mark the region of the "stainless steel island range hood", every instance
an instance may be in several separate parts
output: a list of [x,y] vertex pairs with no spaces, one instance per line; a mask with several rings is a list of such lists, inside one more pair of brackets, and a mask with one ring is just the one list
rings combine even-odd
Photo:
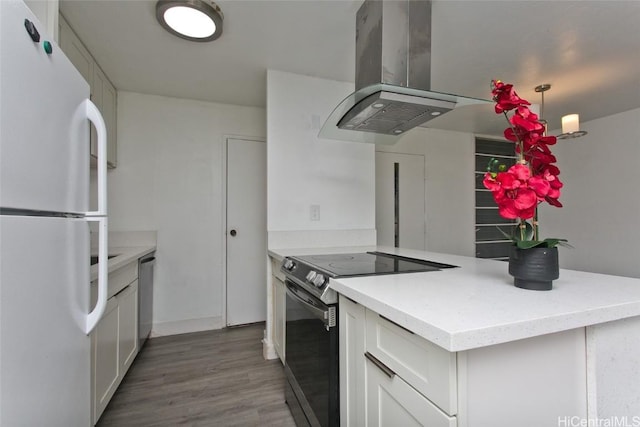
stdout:
[[320,131],[319,137],[333,139],[384,144],[393,144],[409,130],[456,108],[463,106],[489,103],[483,100],[430,91],[431,79],[431,1],[415,0],[395,1],[365,0],[356,15],[356,91],[343,100],[333,111]]

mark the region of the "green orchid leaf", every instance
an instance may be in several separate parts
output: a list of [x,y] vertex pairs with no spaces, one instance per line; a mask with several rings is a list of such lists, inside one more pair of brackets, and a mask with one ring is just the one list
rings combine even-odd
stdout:
[[557,241],[557,245],[560,246],[573,249],[574,247],[570,244],[568,243],[567,239],[556,239]]
[[[521,235],[520,229],[520,225],[514,225],[510,227],[511,232],[509,234],[500,227],[496,227],[504,237],[515,242],[522,240],[529,241],[533,238],[533,227],[530,223],[526,222],[525,223],[524,236]],[[524,237],[524,239],[520,238]]]
[[506,238],[510,240],[514,240],[514,237],[515,227],[511,227],[511,233],[508,233],[504,231],[501,227],[496,226],[496,227],[501,234]]
[[532,225],[528,222],[524,221],[524,232],[520,231],[522,230],[521,225],[514,226],[513,241],[532,241],[534,234],[534,230]]
[[546,246],[544,241],[530,240],[518,240],[515,242],[517,247],[521,249],[529,249],[537,247],[544,247]]
[[519,240],[515,242],[517,247],[521,249],[528,249],[538,247],[552,248],[558,246],[558,245],[571,248],[573,247],[567,243],[567,239],[553,238],[548,238],[542,241],[538,240]]

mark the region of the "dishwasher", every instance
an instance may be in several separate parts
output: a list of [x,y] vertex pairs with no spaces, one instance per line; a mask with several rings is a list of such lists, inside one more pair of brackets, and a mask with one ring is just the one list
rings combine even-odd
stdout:
[[139,259],[138,308],[138,325],[139,349],[143,349],[142,348],[150,334],[152,328],[153,308],[153,273],[155,261],[155,252],[153,252]]

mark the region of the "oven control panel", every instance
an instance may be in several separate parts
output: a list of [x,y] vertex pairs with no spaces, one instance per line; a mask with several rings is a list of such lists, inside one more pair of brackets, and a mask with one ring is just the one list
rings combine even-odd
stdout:
[[296,265],[294,261],[286,257],[282,264],[282,268],[288,271],[293,271]]
[[281,264],[281,270],[289,279],[293,280],[306,289],[322,301],[329,304],[335,303],[337,299],[333,290],[328,288],[328,285],[330,276],[326,273],[320,270],[315,267],[304,262],[286,257]]
[[319,273],[314,270],[310,270],[307,274],[305,278],[307,282],[313,285],[317,288],[321,288],[327,283],[327,279],[324,275]]

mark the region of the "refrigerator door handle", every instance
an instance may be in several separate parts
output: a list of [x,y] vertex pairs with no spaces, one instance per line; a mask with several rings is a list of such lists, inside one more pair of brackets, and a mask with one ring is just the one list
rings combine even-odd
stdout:
[[108,221],[106,217],[87,217],[86,221],[98,222],[99,229],[98,272],[98,296],[95,308],[87,315],[86,320],[85,332],[88,336],[98,323],[103,315],[107,304],[108,282]]
[[87,118],[92,122],[96,129],[97,137],[97,164],[98,210],[94,211],[86,212],[86,216],[107,216],[107,134],[105,122],[100,112],[94,103],[90,99],[85,99],[85,106]]

